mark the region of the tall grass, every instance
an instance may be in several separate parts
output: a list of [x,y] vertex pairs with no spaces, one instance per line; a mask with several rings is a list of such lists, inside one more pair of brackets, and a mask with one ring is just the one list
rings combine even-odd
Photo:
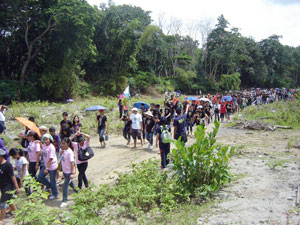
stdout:
[[291,126],[294,128],[300,128],[300,97],[298,97],[298,98],[292,101],[284,102],[285,101],[276,102],[272,104],[263,105],[259,106],[253,106],[253,105],[245,108],[242,113],[245,118],[251,120],[261,120],[265,122],[270,123],[274,125],[282,125]]

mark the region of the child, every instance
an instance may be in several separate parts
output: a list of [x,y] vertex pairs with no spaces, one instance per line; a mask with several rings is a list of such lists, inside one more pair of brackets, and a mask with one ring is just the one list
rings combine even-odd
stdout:
[[61,147],[61,151],[62,149],[61,156],[61,162],[62,170],[64,175],[63,194],[63,200],[60,206],[62,208],[66,206],[67,206],[68,194],[68,187],[70,183],[71,187],[75,187],[75,185],[73,181],[71,179],[71,175],[74,175],[75,173],[75,165],[74,161],[75,161],[73,152],[70,148],[71,146],[71,142],[69,138],[67,137],[66,137],[62,140]]
[[[53,143],[53,139],[51,135],[49,134],[45,134],[42,138],[43,145],[42,146],[42,150],[45,168],[40,174],[39,173],[38,179],[42,184],[46,185],[47,188],[51,188],[51,195],[48,199],[53,200],[57,198],[58,193],[56,181],[56,171],[58,166],[55,147],[52,143]],[[46,177],[49,172],[50,178],[50,183]]]
[[[16,177],[19,188],[23,186],[23,183],[24,177],[29,175],[27,167],[29,163],[28,162],[26,158],[24,157],[24,153],[21,149],[13,148],[11,150],[10,148],[9,154],[11,157],[15,159],[15,170],[17,170],[17,174]],[[27,194],[30,194],[30,190],[28,189],[26,189]]]
[[11,194],[6,193],[15,189],[16,189],[16,193],[17,195],[20,191],[20,190],[15,177],[12,165],[8,162],[6,160],[4,157],[7,153],[2,149],[0,149],[0,185],[1,193],[0,206],[1,214],[0,221],[0,225],[4,224],[5,215],[7,214],[11,214],[12,212],[16,210],[16,206],[11,204],[10,206],[9,204],[9,210],[6,210],[7,208],[6,202],[12,198],[14,196]]
[[88,165],[88,161],[80,161],[78,158],[78,152],[79,148],[84,149],[88,147],[89,145],[90,136],[81,132],[73,135],[70,138],[71,142],[74,138],[76,134],[78,143],[74,142],[72,142],[72,146],[74,150],[77,167],[79,172],[78,177],[78,188],[81,189],[82,187],[82,186],[83,181],[87,189],[88,187],[88,180],[86,176],[85,172],[87,169]]

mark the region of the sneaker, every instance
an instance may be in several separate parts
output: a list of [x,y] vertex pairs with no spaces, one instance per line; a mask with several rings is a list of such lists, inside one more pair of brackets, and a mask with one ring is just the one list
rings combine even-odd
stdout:
[[62,202],[60,206],[60,208],[63,208],[67,206],[68,204],[66,202]]
[[150,144],[149,149],[152,150],[153,148],[152,144],[151,146]]
[[148,148],[150,149],[151,148],[151,144],[149,142]]
[[48,199],[52,200],[57,199],[57,196],[54,196],[52,195],[48,197],[50,198]]

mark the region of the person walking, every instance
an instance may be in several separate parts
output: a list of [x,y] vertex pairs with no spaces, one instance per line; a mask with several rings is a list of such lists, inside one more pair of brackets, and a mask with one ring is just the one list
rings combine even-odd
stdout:
[[[51,135],[47,133],[43,135],[42,140],[43,145],[42,146],[42,151],[45,168],[40,174],[39,173],[38,179],[42,184],[46,185],[47,188],[51,188],[51,196],[48,198],[51,200],[57,199],[58,192],[57,188],[56,177],[56,171],[58,167],[56,152],[55,148],[53,144],[53,139]],[[50,177],[50,182],[46,177],[48,173]]]
[[132,121],[130,120],[129,116],[124,115],[123,118],[119,119],[123,121],[124,121],[123,136],[127,141],[126,147],[127,146],[131,145],[130,144],[131,137],[130,132],[131,125]]
[[71,143],[70,139],[67,137],[66,137],[62,140],[61,147],[61,163],[62,171],[64,176],[63,193],[63,198],[60,208],[66,207],[67,205],[68,195],[69,191],[68,188],[69,184],[74,190],[75,186],[73,180],[71,180],[71,176],[74,175],[75,175],[75,160],[73,151],[70,148],[72,144]]
[[131,127],[131,134],[134,141],[134,145],[133,148],[136,148],[136,139],[138,138],[141,142],[141,146],[143,146],[143,141],[141,137],[141,131],[143,128],[143,122],[141,114],[138,113],[138,109],[137,108],[133,108],[132,111],[133,112],[130,117],[131,122],[132,120]]
[[29,162],[29,173],[34,179],[36,176],[36,174],[39,168],[41,157],[41,146],[39,142],[38,143],[39,139],[38,134],[35,132],[30,130],[28,133],[27,138],[29,142],[29,144],[27,148],[28,154],[27,153],[27,158]]
[[177,108],[176,110],[177,116],[174,120],[174,139],[178,140],[180,137],[182,142],[183,141],[185,143],[187,142],[186,127],[186,123],[187,115],[189,107],[189,105],[186,105],[186,110],[184,114],[182,114],[182,112],[180,108]]
[[85,149],[89,146],[90,136],[82,132],[77,132],[77,133],[71,136],[69,140],[73,141],[74,137],[77,136],[77,142],[72,142],[72,146],[74,150],[76,163],[78,171],[79,171],[78,178],[78,188],[81,189],[82,189],[83,182],[86,188],[88,188],[89,187],[88,180],[85,173],[88,167],[88,161],[80,161],[78,155],[79,148],[84,149]]
[[119,111],[119,118],[122,118],[123,112],[123,104],[121,99],[120,98],[118,103]]
[[165,138],[164,137],[166,133],[170,138],[171,136],[171,128],[169,124],[168,126],[168,122],[167,118],[161,116],[159,124],[160,125],[157,129],[156,143],[156,147],[160,146],[159,147],[161,156],[161,168],[164,169],[169,163],[168,155],[170,152],[170,141],[169,143],[165,142]]
[[153,134],[155,121],[154,121],[152,113],[149,111],[145,113],[146,117],[145,123],[146,137],[146,138],[149,142],[149,149],[152,150],[153,148]]
[[14,204],[10,204],[8,211],[7,208],[8,208],[6,202],[12,198],[14,194],[7,193],[14,190],[16,190],[16,194],[20,193],[20,190],[15,176],[14,175],[13,167],[10,163],[6,161],[5,157],[6,153],[3,149],[0,149],[0,187],[1,191],[0,208],[1,212],[0,221],[0,225],[4,225],[4,220],[6,215],[12,215],[12,212],[16,210],[16,206]]
[[106,145],[104,135],[107,134],[107,118],[104,114],[104,110],[99,110],[100,114],[100,115],[97,116],[98,128],[99,139],[101,146],[101,147],[105,148]]

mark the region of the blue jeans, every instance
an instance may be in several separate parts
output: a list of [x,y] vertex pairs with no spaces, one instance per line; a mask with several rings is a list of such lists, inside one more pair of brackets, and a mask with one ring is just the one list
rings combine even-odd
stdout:
[[128,141],[130,141],[130,128],[124,128],[123,131],[123,137]]
[[99,129],[99,141],[102,142],[104,141],[104,135],[105,129],[101,129],[100,131]]
[[146,132],[146,138],[149,142],[152,146],[153,144],[153,133],[151,132]]
[[46,178],[47,174],[44,174],[45,167],[42,167],[38,176],[38,180],[43,184],[46,185],[47,188],[51,188],[51,194],[56,197],[57,197],[58,193],[56,181],[56,170],[49,170],[48,172],[50,177],[50,181]]
[[6,132],[5,122],[4,121],[0,121],[0,134]]
[[187,121],[186,125],[187,127],[187,131],[190,131],[192,134],[193,130],[193,122],[191,121]]
[[68,189],[69,183],[71,187],[74,188],[76,187],[73,181],[72,180],[70,184],[70,175],[72,174],[68,174],[64,173],[64,177],[63,192],[63,202],[67,202],[68,198],[68,195],[69,191]]

